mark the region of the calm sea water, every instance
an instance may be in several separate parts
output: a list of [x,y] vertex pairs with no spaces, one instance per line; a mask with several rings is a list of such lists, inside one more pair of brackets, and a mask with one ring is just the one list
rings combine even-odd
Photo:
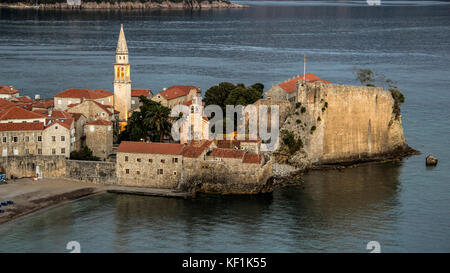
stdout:
[[[182,200],[107,194],[79,201],[28,216],[0,227],[0,252],[64,252],[67,241],[80,241],[83,252],[179,252],[183,251],[246,252],[366,252],[367,241],[380,241],[382,252],[450,252],[450,67],[450,4],[443,2],[382,1],[384,6],[370,7],[361,2],[344,2],[272,2],[254,3],[249,9],[214,11],[148,11],[144,12],[94,11],[84,12],[70,11],[0,10],[0,84],[13,85],[27,95],[50,96],[69,87],[112,89],[114,55],[120,24],[124,24],[131,59],[133,86],[157,91],[174,84],[197,84],[204,90],[222,81],[265,84],[267,90],[271,85],[303,72],[303,54],[308,56],[308,71],[335,83],[356,84],[352,70],[354,66],[369,68],[396,80],[407,98],[402,108],[406,141],[424,154],[406,159],[397,164],[372,164],[341,171],[310,172],[300,186],[276,190],[272,195],[222,197],[206,196],[191,200]],[[441,160],[436,168],[425,168],[424,159],[427,153],[433,153]]]

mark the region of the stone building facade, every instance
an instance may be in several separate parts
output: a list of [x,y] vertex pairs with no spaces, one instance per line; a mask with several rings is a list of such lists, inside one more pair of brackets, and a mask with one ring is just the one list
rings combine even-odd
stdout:
[[175,188],[181,178],[182,164],[183,157],[182,155],[184,144],[155,143],[133,142],[124,141],[120,145],[117,151],[117,166],[116,171],[117,181],[118,185],[136,186],[162,188]]
[[329,84],[331,82],[321,79],[312,73],[308,73],[305,75],[299,75],[295,77],[289,79],[272,87],[272,88],[265,92],[266,99],[277,101],[288,101],[294,104],[297,100],[297,85],[302,82],[317,82],[321,82],[325,84]]
[[153,101],[161,103],[164,106],[171,108],[177,105],[185,103],[191,101],[195,97],[201,96],[201,90],[199,87],[184,85],[175,85],[165,89],[154,96],[152,98]]
[[93,100],[101,104],[106,105],[114,105],[114,97],[112,93],[106,90],[102,89],[90,90],[92,89],[81,89],[71,88],[54,95],[54,107],[56,110],[60,110],[64,111],[68,109],[69,105],[78,104],[86,100]]
[[116,172],[117,180],[119,185],[164,188],[191,188],[201,184],[202,190],[221,193],[256,192],[264,191],[272,170],[271,162],[266,161],[262,154],[255,154],[242,150],[217,148],[214,141],[199,141],[186,144],[155,143],[135,142],[122,142],[117,151],[117,165]]
[[68,113],[78,113],[84,115],[87,119],[88,123],[89,122],[100,119],[102,120],[113,121],[117,120],[118,114],[111,105],[104,105],[94,100],[86,100],[81,103],[69,106],[67,110]]
[[139,100],[140,97],[143,96],[147,98],[147,99],[151,99],[153,95],[151,90],[149,89],[142,89],[132,88],[131,91],[131,111],[133,111],[137,109],[142,105]]
[[103,120],[98,120],[87,123],[85,126],[86,140],[86,144],[92,151],[94,156],[98,157],[102,160],[106,160],[112,152],[113,146],[113,123],[109,121]]

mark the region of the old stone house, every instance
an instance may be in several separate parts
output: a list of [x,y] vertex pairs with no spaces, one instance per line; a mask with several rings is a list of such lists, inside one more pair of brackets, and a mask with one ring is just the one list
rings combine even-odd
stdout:
[[151,98],[153,101],[160,102],[164,106],[171,108],[177,105],[182,104],[191,100],[195,97],[201,96],[201,91],[200,87],[191,86],[183,85],[174,85],[160,92]]
[[118,120],[118,112],[114,110],[114,107],[110,105],[105,105],[100,103],[95,100],[84,100],[83,102],[76,104],[69,105],[67,111],[69,113],[77,113],[82,114],[86,117],[88,122],[100,119],[114,122],[114,121]]
[[198,179],[212,182],[216,179],[220,179],[224,184],[228,181],[239,184],[245,179],[246,183],[265,183],[271,174],[271,166],[265,166],[266,162],[262,154],[256,154],[238,149],[222,149],[217,147],[214,141],[206,140],[201,141],[195,141],[185,144],[130,142],[126,141],[121,143],[117,151],[117,167],[116,172],[118,183],[122,185],[164,188],[175,188],[181,183],[187,183]]
[[118,148],[117,153],[117,165],[116,169],[117,183],[122,185],[151,187],[162,188],[174,188],[177,184],[181,177],[183,153],[184,144],[156,143],[151,143],[123,141]]
[[278,101],[288,101],[294,104],[297,102],[297,85],[306,79],[307,82],[321,82],[325,84],[332,83],[321,79],[315,75],[311,73],[307,73],[306,75],[297,76],[276,85],[267,91],[265,93],[266,98],[271,100]]
[[93,100],[101,104],[105,105],[109,105],[114,106],[114,97],[113,93],[103,89],[98,89],[94,90],[88,89],[79,89],[71,88],[54,95],[54,108],[57,110],[66,110],[69,105],[81,103],[86,100]]
[[86,139],[86,146],[92,150],[94,156],[96,156],[103,160],[107,159],[112,152],[113,146],[113,123],[109,121],[105,120],[96,120],[91,122],[86,123],[85,127]]
[[8,86],[0,85],[0,99],[11,99],[19,96],[19,90],[13,88],[15,87],[11,86]]
[[4,108],[0,113],[0,123],[9,123],[36,122],[45,122],[46,118],[46,116],[41,114],[30,111],[27,110],[16,106],[11,106],[13,107]]
[[147,98],[147,99],[151,99],[153,95],[151,90],[149,89],[142,89],[132,88],[131,91],[131,111],[133,111],[137,109],[142,105],[139,100],[140,97],[143,96]]
[[62,155],[70,158],[70,154],[73,150],[74,144],[74,138],[71,137],[74,132],[73,121],[70,125],[66,122],[62,122],[57,120],[49,120],[42,134],[43,147],[42,147],[43,155]]

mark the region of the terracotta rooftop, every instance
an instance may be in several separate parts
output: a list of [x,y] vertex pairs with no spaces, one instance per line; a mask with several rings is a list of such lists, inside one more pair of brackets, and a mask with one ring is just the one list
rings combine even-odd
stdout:
[[16,104],[8,100],[4,99],[0,99],[0,108],[7,108],[15,106]]
[[20,92],[12,87],[1,85],[0,86],[0,94],[7,94],[11,95]]
[[75,121],[78,121],[81,116],[85,116],[81,113],[71,113]]
[[30,111],[24,109],[16,106],[17,107],[11,107],[2,111],[0,114],[0,120],[19,119],[34,119],[45,118],[46,116]]
[[36,131],[43,130],[44,128],[44,123],[40,122],[32,122],[28,123],[0,123],[0,131]]
[[70,98],[91,99],[97,99],[106,97],[113,96],[113,93],[103,89],[98,89],[94,90],[88,89],[79,89],[71,88],[54,95],[54,97]]
[[205,140],[207,141],[199,142],[195,142],[195,141],[184,147],[183,152],[183,156],[191,158],[197,158],[210,146],[213,141]]
[[87,123],[86,125],[111,125],[114,124],[110,121],[104,120],[99,120],[101,119],[97,120]]
[[[296,85],[299,80],[301,80],[305,79],[305,75],[301,75],[289,80],[282,83],[279,83],[278,86],[279,86],[288,93],[292,93],[292,92],[296,91]],[[331,82],[324,80],[321,79],[315,75],[311,73],[307,73],[306,76],[306,80],[309,82],[314,82],[319,81],[327,84],[331,83]]]
[[36,109],[31,112],[33,112],[43,115],[48,116],[48,110],[44,109]]
[[184,96],[186,96],[190,91],[190,90],[194,89],[198,92],[196,93],[201,93],[201,91],[200,87],[191,86],[183,85],[173,85],[166,90],[159,93],[162,96],[166,99],[169,100]]
[[47,109],[53,107],[54,107],[54,100],[52,99],[48,100],[44,100],[36,101],[35,102],[33,105],[34,108],[43,108]]
[[246,152],[243,150],[232,149],[214,148],[211,153],[211,156],[222,158],[229,158],[242,159],[244,156]]
[[132,88],[131,91],[131,96],[134,97],[138,97],[143,96],[147,97],[151,91],[150,89],[142,89]]
[[31,103],[35,101],[29,97],[25,96],[20,96],[22,97],[17,97],[13,99],[16,100],[19,102],[26,103]]
[[55,119],[47,119],[47,124],[46,129],[51,127],[51,126],[59,124],[65,128],[70,130],[73,119],[71,118],[67,119],[64,119],[64,121]]
[[181,155],[183,151],[184,146],[183,144],[161,143],[150,143],[142,142],[122,141],[117,150],[117,152],[132,153],[158,154],[162,154]]
[[73,117],[71,113],[68,113],[63,111],[57,110],[53,110],[51,114],[52,119],[53,118],[60,119],[71,118]]
[[263,155],[257,154],[252,154],[246,153],[243,160],[243,163],[256,164],[262,163],[261,162]]

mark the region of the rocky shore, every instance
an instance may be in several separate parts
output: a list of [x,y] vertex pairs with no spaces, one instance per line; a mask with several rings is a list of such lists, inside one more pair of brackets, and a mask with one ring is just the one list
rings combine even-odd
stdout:
[[106,2],[84,2],[79,6],[71,6],[66,3],[40,4],[37,6],[30,5],[25,2],[15,3],[0,3],[0,7],[14,8],[19,9],[52,9],[75,10],[100,10],[117,9],[132,10],[155,9],[219,9],[242,8],[249,7],[246,5],[237,4],[226,1],[199,1],[193,0],[195,1],[190,1],[174,2],[170,1],[152,2],[146,2],[142,3],[141,1],[127,2],[117,2],[113,4]]

